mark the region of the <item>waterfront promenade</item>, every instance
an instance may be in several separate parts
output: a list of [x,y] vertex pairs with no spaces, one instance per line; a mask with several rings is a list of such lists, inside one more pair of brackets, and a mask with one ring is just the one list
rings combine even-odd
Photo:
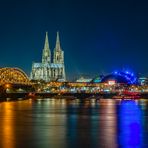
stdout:
[[122,100],[129,99],[133,100],[132,99],[136,100],[142,98],[148,99],[148,93],[129,94],[120,94],[120,95],[117,93],[87,93],[83,92],[79,93],[47,93],[43,92],[37,93],[38,92],[34,93],[7,93],[2,95],[0,100],[3,101],[17,100],[32,99],[34,100],[39,99],[69,99],[67,100],[71,99],[90,100],[94,99],[97,100],[104,98],[105,99],[120,99]]

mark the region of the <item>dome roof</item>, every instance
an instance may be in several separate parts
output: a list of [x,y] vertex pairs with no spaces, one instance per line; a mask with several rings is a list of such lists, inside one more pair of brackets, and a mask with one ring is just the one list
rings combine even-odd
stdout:
[[102,78],[101,82],[105,83],[106,82],[113,80],[117,83],[125,83],[126,84],[130,82],[123,76],[111,74],[109,75],[108,75],[103,78]]
[[102,83],[110,81],[114,80],[112,81],[115,81],[117,83],[132,84],[136,84],[137,82],[137,77],[134,76],[134,74],[127,71],[117,71],[119,72],[115,72],[106,76],[103,77],[101,81]]

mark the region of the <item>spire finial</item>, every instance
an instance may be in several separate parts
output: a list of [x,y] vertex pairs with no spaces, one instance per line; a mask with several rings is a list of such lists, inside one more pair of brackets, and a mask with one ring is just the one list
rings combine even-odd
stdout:
[[44,49],[49,49],[49,47],[48,36],[48,32],[46,30],[46,35],[45,40]]
[[57,31],[56,44],[55,50],[61,50],[60,44],[59,31]]

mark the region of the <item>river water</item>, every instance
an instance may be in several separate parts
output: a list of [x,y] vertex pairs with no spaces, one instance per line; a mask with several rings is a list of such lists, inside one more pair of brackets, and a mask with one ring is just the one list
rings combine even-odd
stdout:
[[82,148],[119,148],[117,147],[126,148],[148,148],[148,100],[142,99],[135,101],[123,101],[108,99],[102,99],[98,101],[93,100],[89,101],[90,100],[83,101],[77,100],[55,99],[37,100],[28,100],[9,102],[0,102],[0,148]]

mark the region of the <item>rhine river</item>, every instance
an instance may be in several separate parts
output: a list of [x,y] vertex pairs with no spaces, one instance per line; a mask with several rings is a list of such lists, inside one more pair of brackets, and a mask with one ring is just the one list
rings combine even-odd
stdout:
[[81,102],[79,100],[53,99],[48,99],[44,100],[29,100],[6,102],[0,102],[0,148],[119,148],[148,148],[148,100],[141,99],[137,101],[122,101],[110,99],[102,99],[97,101],[88,101],[88,100]]

